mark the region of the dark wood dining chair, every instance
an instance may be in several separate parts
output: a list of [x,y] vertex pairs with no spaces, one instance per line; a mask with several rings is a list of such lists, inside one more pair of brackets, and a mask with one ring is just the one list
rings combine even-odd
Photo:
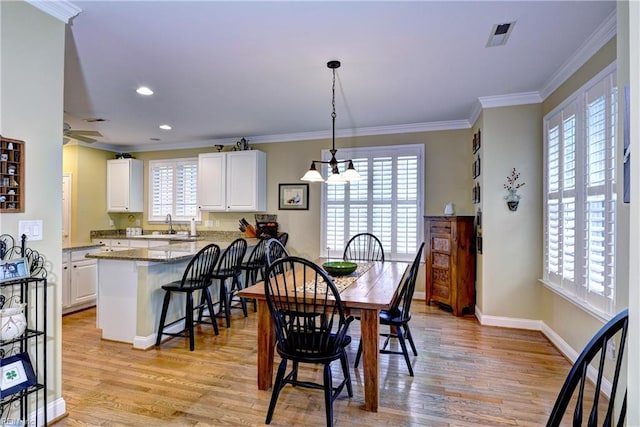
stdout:
[[[403,355],[411,377],[414,375],[406,343],[408,341],[415,357],[418,355],[416,347],[413,340],[409,326],[411,315],[410,309],[413,297],[420,262],[424,245],[424,241],[420,246],[415,258],[411,265],[405,273],[392,299],[389,310],[381,310],[379,315],[381,325],[389,326],[389,332],[380,334],[386,338],[379,352],[382,354],[398,354]],[[391,338],[397,339],[400,345],[402,351],[391,350],[387,348]],[[360,342],[354,366],[358,367],[362,352],[362,342]]]
[[267,241],[266,248],[266,263],[267,267],[275,261],[283,257],[289,256],[289,254],[281,240],[274,238],[272,238]]
[[[601,426],[623,426],[625,422],[627,402],[627,392],[620,398],[618,392],[619,375],[622,367],[629,322],[628,310],[624,309],[610,320],[597,332],[581,352],[568,374],[555,403],[547,423],[547,427],[553,427],[571,424],[575,426],[586,425],[590,427]],[[610,383],[611,390],[605,413],[600,413],[604,382]],[[607,353],[610,345],[614,345],[618,342],[615,360],[608,360]],[[571,414],[566,414],[571,420],[562,421],[570,404],[574,405]],[[612,376],[608,381],[604,376],[607,371],[612,372]],[[593,370],[593,374],[589,374],[589,370]],[[611,370],[606,369],[611,364]],[[585,417],[586,424],[582,424]],[[618,415],[614,414],[619,409]]]
[[[298,387],[324,389],[326,420],[327,426],[333,426],[333,403],[346,385],[349,398],[353,395],[347,355],[345,348],[352,341],[347,331],[352,318],[345,315],[339,293],[332,280],[321,267],[308,260],[296,257],[285,257],[276,260],[268,266],[266,271],[265,292],[266,301],[275,326],[276,340],[276,350],[282,359],[279,365],[273,387],[272,395],[265,423],[270,424],[280,392],[288,384]],[[323,365],[323,384],[300,379],[298,369],[300,363]],[[338,360],[341,362],[343,378],[337,386],[333,385],[331,363]],[[286,374],[288,361],[292,361],[292,369]],[[286,274],[279,274],[283,271],[290,271]]]
[[[190,351],[194,351],[194,326],[203,323],[212,324],[215,335],[220,334],[215,319],[205,323],[200,315],[194,322],[194,310],[202,311],[206,307],[210,314],[214,312],[210,290],[211,276],[218,260],[220,249],[216,244],[210,244],[201,249],[189,262],[184,272],[181,280],[172,282],[161,286],[165,293],[156,339],[156,346],[160,345],[164,335],[176,337],[188,335]],[[180,293],[185,294],[185,316],[168,324],[165,324],[172,293]],[[178,332],[166,332],[165,328],[184,321],[184,328]],[[197,292],[201,293],[200,303],[195,307],[193,294]]]
[[384,261],[385,258],[382,244],[376,236],[370,233],[359,233],[350,238],[346,246],[343,255],[343,261]]

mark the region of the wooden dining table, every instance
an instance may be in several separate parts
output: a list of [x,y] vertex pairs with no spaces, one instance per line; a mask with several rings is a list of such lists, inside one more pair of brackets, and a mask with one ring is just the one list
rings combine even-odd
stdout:
[[[368,269],[361,274],[347,287],[339,293],[344,307],[348,309],[360,309],[361,339],[363,346],[362,358],[365,398],[364,409],[377,413],[379,401],[379,316],[380,310],[389,309],[394,294],[409,264],[405,262],[376,261],[369,263]],[[264,281],[239,291],[239,296],[246,298],[252,298],[258,300],[258,328],[257,339],[258,349],[257,371],[258,389],[267,390],[272,386],[275,343],[275,333],[274,324],[265,298]],[[324,260],[320,259],[315,262],[321,265]]]

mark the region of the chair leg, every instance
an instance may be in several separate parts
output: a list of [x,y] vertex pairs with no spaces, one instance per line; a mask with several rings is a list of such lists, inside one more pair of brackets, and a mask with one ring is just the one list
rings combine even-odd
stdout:
[[362,353],[362,341],[360,341],[358,348],[354,365],[354,368],[358,368],[359,363]]
[[157,334],[156,345],[157,346],[161,345],[161,340],[163,333],[166,317],[170,300],[171,293],[169,291],[165,291],[165,293],[161,315]]
[[220,280],[220,301],[221,313],[223,309],[223,313],[225,318],[226,323],[226,327],[229,328],[230,326],[230,307],[231,303],[230,298],[230,294],[227,290],[226,283],[226,279],[222,279],[224,280]]
[[405,331],[405,335],[411,346],[414,356],[418,356],[417,349],[416,349],[408,323],[407,322],[404,326]]
[[348,364],[348,359],[346,351],[343,351],[342,357],[340,359],[343,371],[343,375],[345,380],[346,385],[348,394],[349,397],[353,397],[353,393],[351,379],[350,372]]
[[279,394],[284,385],[283,380],[287,364],[287,360],[283,358],[278,368],[278,369],[272,391],[271,399],[266,419],[264,424],[270,424],[272,419],[275,408]]
[[194,351],[195,347],[194,329],[193,312],[194,311],[193,306],[193,292],[187,292],[185,296],[186,302],[186,314],[185,318],[186,328],[189,334],[189,345],[190,351]]
[[[202,292],[206,301],[209,312],[209,316],[214,330],[215,335],[219,335],[219,331],[216,319],[211,296],[210,288],[206,287]],[[200,313],[200,319],[202,315],[202,307]]]
[[[234,276],[232,280],[232,297],[234,293],[236,296],[240,289],[241,290],[243,285],[242,284],[241,277],[239,276]],[[244,317],[248,317],[247,307],[245,298],[239,297],[240,302]]]
[[326,419],[327,427],[333,427],[333,389],[331,369],[330,364],[324,364],[324,385],[325,403]]
[[401,327],[398,327],[396,333],[397,331],[397,336],[401,346],[404,358],[408,368],[410,376],[414,376],[413,370],[410,361],[406,344]]

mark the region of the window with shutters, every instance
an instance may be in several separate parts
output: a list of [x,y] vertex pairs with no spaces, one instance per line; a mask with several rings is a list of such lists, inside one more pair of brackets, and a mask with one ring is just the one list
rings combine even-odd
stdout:
[[545,148],[544,216],[545,232],[543,279],[548,286],[589,310],[605,318],[610,317],[615,311],[615,240],[616,184],[617,108],[616,66],[612,64],[544,118]]
[[197,207],[197,192],[198,158],[184,158],[167,160],[149,161],[149,221],[165,221],[167,214],[171,214],[173,221],[188,221],[192,218],[200,219],[200,213]]
[[[424,145],[400,145],[398,146],[340,149],[337,154],[338,159],[352,159],[355,168],[364,179],[343,185],[322,184],[321,255],[341,258],[346,244],[353,235],[363,232],[369,232],[377,236],[383,244],[386,259],[395,260],[413,260],[422,239],[422,209],[423,203]],[[322,152],[323,160],[330,160],[330,153],[326,150]],[[329,176],[328,166],[324,166],[323,175]]]

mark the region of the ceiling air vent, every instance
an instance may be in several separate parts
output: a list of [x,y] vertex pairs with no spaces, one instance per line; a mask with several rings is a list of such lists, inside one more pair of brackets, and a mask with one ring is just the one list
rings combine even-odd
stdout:
[[88,117],[90,118],[86,118],[83,120],[89,123],[102,122],[107,121],[107,119],[94,117]]
[[492,47],[505,45],[515,25],[515,22],[511,22],[509,23],[495,24],[493,27],[486,45],[486,47]]

